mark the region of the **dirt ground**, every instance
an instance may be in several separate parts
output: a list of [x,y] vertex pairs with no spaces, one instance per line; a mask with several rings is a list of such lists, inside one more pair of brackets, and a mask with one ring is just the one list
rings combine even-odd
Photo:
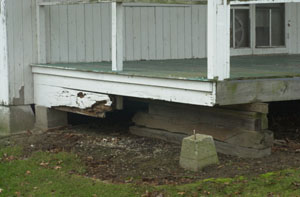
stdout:
[[[9,137],[0,138],[0,146],[5,146],[17,144],[23,146],[28,156],[31,152],[40,150],[53,152],[68,151],[75,153],[86,163],[88,169],[85,175],[91,177],[115,183],[126,183],[149,184],[159,185],[164,184],[179,184],[188,183],[207,178],[226,177],[232,177],[244,175],[250,176],[273,171],[300,166],[300,135],[299,131],[300,127],[300,114],[296,111],[292,113],[285,114],[277,110],[276,112],[270,112],[270,120],[271,128],[276,130],[276,140],[272,151],[272,155],[259,159],[244,159],[226,155],[219,154],[220,164],[205,168],[202,172],[196,173],[183,170],[179,165],[180,146],[162,141],[130,135],[128,131],[131,116],[125,113],[116,113],[106,119],[100,120],[94,120],[86,124],[81,123],[77,125],[59,129],[42,132],[36,132],[28,131],[27,133],[16,135]],[[76,117],[72,122],[76,121]]]

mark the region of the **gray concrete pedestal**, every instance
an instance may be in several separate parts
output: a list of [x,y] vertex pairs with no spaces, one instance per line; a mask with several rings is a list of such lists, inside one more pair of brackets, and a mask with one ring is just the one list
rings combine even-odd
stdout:
[[196,135],[190,136],[183,139],[182,144],[180,159],[180,166],[188,170],[194,171],[198,171],[203,169],[205,167],[213,164],[217,164],[218,162],[218,158],[214,142],[212,137],[207,135],[197,134]]
[[35,127],[39,129],[45,130],[53,128],[58,128],[56,127],[64,126],[68,125],[67,114],[67,112],[60,111],[48,108],[41,106],[35,106],[36,116],[36,122]]
[[30,105],[23,105],[21,106],[0,106],[0,136],[7,135],[9,135],[15,133],[32,129],[34,126],[35,119],[33,111]]

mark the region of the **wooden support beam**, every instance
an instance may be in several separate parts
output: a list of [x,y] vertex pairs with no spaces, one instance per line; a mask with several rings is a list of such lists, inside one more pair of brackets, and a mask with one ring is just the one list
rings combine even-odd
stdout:
[[42,0],[37,0],[36,5],[36,16],[37,34],[37,39],[38,57],[38,63],[44,64],[47,63],[46,46],[46,13],[45,8],[44,6],[40,6],[39,3]]
[[230,77],[230,6],[227,1],[219,0],[209,0],[208,3],[208,41],[207,45],[208,55],[208,74],[207,72],[208,79],[214,79],[223,80]]
[[112,70],[115,71],[122,71],[123,69],[123,7],[122,3],[120,3],[112,2]]

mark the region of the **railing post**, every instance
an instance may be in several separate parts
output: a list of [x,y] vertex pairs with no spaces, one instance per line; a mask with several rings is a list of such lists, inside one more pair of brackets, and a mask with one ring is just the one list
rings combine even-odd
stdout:
[[112,70],[115,71],[122,71],[123,69],[123,7],[122,3],[112,2]]
[[227,0],[208,0],[208,34],[207,51],[208,55],[207,75],[208,79],[214,79],[223,80],[230,77],[230,6]]

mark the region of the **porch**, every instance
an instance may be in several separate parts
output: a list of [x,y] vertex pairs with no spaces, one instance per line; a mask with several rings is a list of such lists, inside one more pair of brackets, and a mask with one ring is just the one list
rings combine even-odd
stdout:
[[207,79],[207,59],[201,59],[159,60],[145,61],[130,61],[124,62],[124,70],[116,72],[111,71],[111,62],[91,63],[69,63],[41,64],[33,65],[35,92],[35,102],[39,105],[50,107],[56,106],[50,103],[49,97],[53,96],[53,91],[61,91],[61,89],[51,90],[54,88],[64,88],[76,90],[140,98],[154,99],[189,104],[208,106],[221,105],[230,105],[257,102],[264,102],[300,99],[300,55],[271,55],[267,56],[240,56],[231,58],[231,65],[230,78],[223,81],[213,80]]

